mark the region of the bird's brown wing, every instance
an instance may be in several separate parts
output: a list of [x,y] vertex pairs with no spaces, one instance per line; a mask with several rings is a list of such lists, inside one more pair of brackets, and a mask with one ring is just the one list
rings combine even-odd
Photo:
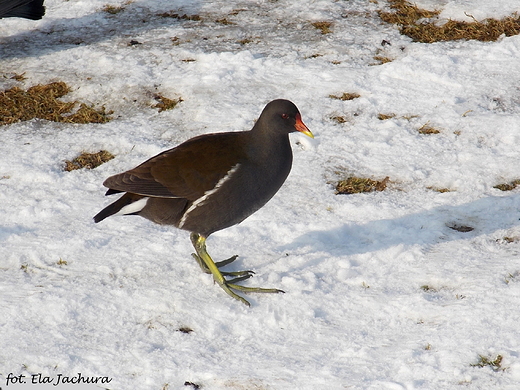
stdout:
[[218,182],[222,178],[237,164],[245,158],[245,152],[243,139],[246,133],[241,132],[222,133],[203,135],[189,140],[175,148],[165,151],[141,164],[135,168],[120,174],[109,177],[103,184],[110,189],[109,193],[120,192],[128,192],[151,197],[198,199],[206,192],[214,188]]

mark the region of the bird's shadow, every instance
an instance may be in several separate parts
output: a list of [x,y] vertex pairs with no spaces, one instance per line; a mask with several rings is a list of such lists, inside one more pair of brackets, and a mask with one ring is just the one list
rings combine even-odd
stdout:
[[405,215],[397,218],[374,220],[363,223],[349,223],[329,230],[311,231],[303,234],[288,244],[281,245],[276,249],[287,252],[296,251],[307,246],[313,251],[323,252],[334,256],[363,254],[383,250],[399,245],[404,245],[408,246],[419,245],[427,247],[438,243],[493,234],[500,230],[512,229],[520,225],[520,195],[516,194],[509,196],[493,196],[458,205],[444,205]]

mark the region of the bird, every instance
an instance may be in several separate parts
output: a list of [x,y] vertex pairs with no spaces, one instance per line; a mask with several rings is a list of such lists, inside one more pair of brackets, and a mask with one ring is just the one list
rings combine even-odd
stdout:
[[44,0],[0,0],[0,18],[17,17],[35,20],[39,20],[44,16],[45,12],[45,7],[43,6]]
[[215,263],[206,250],[206,240],[212,233],[238,224],[265,205],[278,191],[290,173],[293,157],[288,133],[300,132],[314,139],[313,134],[302,121],[300,112],[293,102],[283,99],[276,99],[267,104],[251,130],[214,133],[196,136],[173,148],[162,152],[130,170],[107,178],[103,184],[108,189],[105,195],[124,193],[120,198],[100,211],[93,219],[97,223],[112,215],[138,215],[159,224],[170,225],[190,232],[190,238],[195,251],[192,255],[205,273],[212,274],[215,281],[227,294],[250,307],[250,302],[236,292],[279,293],[283,290],[243,286],[238,283],[251,277],[254,271],[223,272],[219,269],[235,260],[237,255]]

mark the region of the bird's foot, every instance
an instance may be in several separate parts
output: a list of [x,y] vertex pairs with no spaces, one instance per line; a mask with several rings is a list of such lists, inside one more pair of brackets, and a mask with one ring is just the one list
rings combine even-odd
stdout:
[[[251,305],[247,300],[236,293],[232,290],[241,291],[247,293],[283,293],[284,291],[276,289],[253,287],[248,287],[237,284],[237,283],[248,279],[253,276],[254,272],[250,271],[222,272],[219,268],[233,262],[238,256],[232,256],[231,258],[215,263],[207,252],[205,244],[205,238],[195,233],[191,233],[191,238],[193,245],[196,250],[197,254],[191,254],[195,259],[203,271],[203,272],[212,274],[214,279],[225,292],[232,297],[240,301],[249,307]],[[227,280],[224,276],[233,276],[234,278]]]
[[[244,279],[250,278],[249,277],[253,276],[254,272],[250,270],[244,271],[236,271],[232,272],[220,271],[222,275],[227,276],[248,276]],[[192,253],[193,258],[197,261],[202,271],[207,274],[211,274],[211,271],[198,254]],[[235,255],[227,259],[219,262],[215,262],[216,267],[219,269],[231,263],[237,259],[239,255]]]

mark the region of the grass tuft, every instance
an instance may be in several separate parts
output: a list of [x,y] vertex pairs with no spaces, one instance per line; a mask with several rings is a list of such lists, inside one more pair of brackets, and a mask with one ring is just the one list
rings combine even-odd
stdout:
[[356,93],[344,93],[341,95],[329,95],[329,98],[332,99],[340,100],[345,101],[353,100],[360,97],[360,95]]
[[418,131],[420,134],[424,134],[428,135],[433,134],[439,134],[440,132],[441,131],[429,125],[429,123],[426,123],[418,129]]
[[102,11],[113,15],[117,14],[123,11],[125,7],[121,6],[117,6],[111,5],[106,4],[108,5],[103,6]]
[[491,357],[487,357],[479,354],[479,358],[477,363],[471,364],[472,367],[481,367],[479,368],[487,367],[491,367],[494,371],[505,370],[502,368],[502,364],[503,356],[501,355],[497,355],[493,360]]
[[63,82],[55,82],[44,85],[39,84],[30,88],[25,91],[20,88],[16,87],[0,92],[0,125],[5,125],[37,118],[58,122],[73,123],[104,123],[110,120],[109,115],[113,112],[106,112],[104,107],[97,110],[83,103],[79,103],[79,109],[72,113],[78,102],[64,102],[57,100],[70,92],[70,88]]
[[439,290],[438,289],[433,287],[429,285],[422,285],[421,287],[420,285],[420,289],[424,291],[424,292],[435,293],[439,292]]
[[230,21],[226,18],[220,18],[222,19],[217,19],[216,22],[217,23],[224,25],[232,25],[236,24]]
[[251,38],[246,38],[239,40],[236,42],[242,45],[246,45],[255,41]]
[[404,26],[416,25],[417,21],[421,19],[430,19],[439,15],[440,11],[430,11],[423,9],[421,9],[405,0],[389,0],[390,8],[395,12],[389,12],[379,11],[379,15],[382,20],[388,23]]
[[12,79],[20,82],[25,80],[26,79],[25,74],[25,72],[24,72],[20,74],[15,74],[10,78]]
[[190,15],[185,14],[179,15],[181,14],[171,11],[167,11],[169,12],[165,12],[157,14],[157,16],[165,18],[172,18],[180,20],[198,21],[202,21],[202,19],[200,15],[196,14]]
[[104,149],[96,153],[91,153],[83,152],[77,157],[72,160],[73,161],[66,160],[64,170],[68,172],[79,169],[85,168],[89,169],[93,169],[114,158],[114,155]]
[[509,191],[513,190],[518,186],[520,185],[520,178],[509,183],[505,183],[499,184],[493,187],[502,191]]
[[432,11],[421,9],[405,0],[389,0],[390,7],[394,12],[389,12],[379,11],[380,18],[385,22],[395,24],[399,26],[401,34],[408,36],[417,42],[428,43],[443,41],[463,40],[496,41],[501,35],[511,36],[520,34],[520,16],[515,13],[509,16],[499,20],[490,18],[480,22],[476,20],[472,22],[467,22],[448,20],[445,24],[441,25],[437,24],[435,20],[429,20],[436,17],[441,13],[438,10]]
[[429,186],[427,189],[441,193],[453,192],[452,191],[452,190],[448,188],[441,187],[437,187]]
[[373,65],[380,65],[394,61],[393,60],[393,59],[389,57],[376,55],[376,56],[373,57],[373,59],[379,62],[376,64],[370,64]]
[[330,119],[339,124],[342,124],[347,122],[348,121],[346,117],[345,116],[341,116],[337,115],[338,116],[332,116]]
[[183,101],[183,99],[182,98],[174,99],[170,99],[165,97],[161,95],[156,95],[155,98],[158,102],[157,104],[152,107],[154,108],[158,108],[160,113],[161,112],[167,110],[169,110],[175,108],[179,103]]
[[389,176],[380,181],[378,181],[366,178],[354,177],[350,177],[346,179],[339,181],[336,186],[336,194],[353,194],[367,192],[378,191],[382,191],[386,189],[387,184],[389,180]]
[[381,113],[377,115],[377,118],[380,120],[386,120],[391,119],[397,116],[394,113],[384,114]]
[[315,22],[311,23],[313,27],[321,31],[321,34],[327,34],[332,33],[332,32],[331,28],[333,23],[332,22],[324,21],[317,21],[319,22]]
[[520,276],[520,272],[519,271],[515,271],[517,272],[509,273],[504,279],[505,283],[508,284],[509,284],[514,281],[518,281],[518,277]]

